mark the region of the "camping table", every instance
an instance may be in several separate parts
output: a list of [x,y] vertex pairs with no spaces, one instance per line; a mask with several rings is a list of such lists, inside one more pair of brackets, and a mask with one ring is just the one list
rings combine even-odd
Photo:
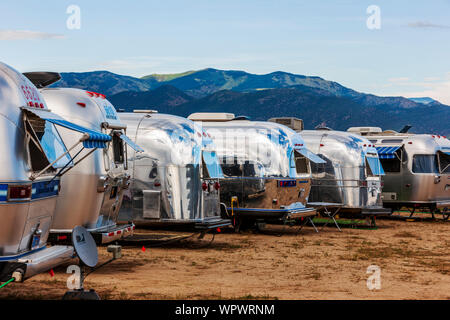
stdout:
[[[343,204],[339,203],[316,202],[309,202],[308,201],[307,206],[315,208],[318,212],[323,212],[324,215],[332,219],[334,223],[339,231],[342,231],[339,226],[335,218],[336,214],[338,213],[343,206]],[[328,223],[327,221],[322,227],[322,230]],[[332,208],[336,209],[333,212],[328,209],[332,209]]]

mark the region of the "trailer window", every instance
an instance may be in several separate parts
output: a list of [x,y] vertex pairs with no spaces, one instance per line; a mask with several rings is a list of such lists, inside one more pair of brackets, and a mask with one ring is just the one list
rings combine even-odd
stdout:
[[51,163],[54,162],[52,166],[54,168],[62,168],[68,165],[72,160],[70,156],[67,152],[67,150],[54,124],[38,118],[29,117],[27,116],[24,122],[27,135],[27,141],[32,171],[39,171],[43,169]]
[[450,155],[446,153],[440,152],[439,153],[439,159],[440,169],[440,173],[445,174],[450,174]]
[[399,173],[401,170],[401,162],[399,159],[395,158],[396,159],[380,159],[380,161],[385,172],[392,173]]
[[219,178],[223,177],[222,171],[219,164],[217,156],[215,151],[203,151],[202,153],[203,175],[204,178]]
[[385,173],[381,164],[378,158],[379,157],[366,157],[366,166],[368,170],[368,175],[370,170],[370,175],[375,176],[384,175]]
[[114,134],[112,137],[112,141],[113,151],[114,161],[116,164],[120,164],[124,163],[124,148],[123,141],[119,136],[118,134]]
[[310,162],[311,166],[311,170],[313,174],[320,174],[324,173],[333,175],[334,177],[335,172],[333,162],[322,154],[318,154],[319,157],[323,159],[326,163],[318,163]]
[[412,169],[413,173],[426,173],[435,174],[439,172],[438,169],[438,162],[437,155],[435,154],[433,155],[414,155],[413,158]]
[[404,154],[402,150],[402,148],[400,148],[394,153],[395,157],[396,158],[384,158],[380,155],[380,161],[385,172],[392,173],[397,173],[401,172],[402,157]]
[[304,156],[302,155],[298,152],[294,150],[291,157],[291,168],[295,168],[296,169],[296,173],[299,174],[309,173],[308,159]]

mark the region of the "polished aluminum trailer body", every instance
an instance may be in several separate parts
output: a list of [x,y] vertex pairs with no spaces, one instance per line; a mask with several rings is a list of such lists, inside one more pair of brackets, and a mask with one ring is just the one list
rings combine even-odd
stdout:
[[341,212],[348,211],[358,213],[366,213],[379,211],[379,213],[386,212],[382,208],[381,194],[382,190],[381,178],[384,174],[376,149],[370,141],[358,135],[346,132],[321,129],[323,130],[305,130],[301,132],[305,142],[311,150],[325,160],[325,164],[312,165],[312,184],[309,202],[342,203]]
[[228,213],[233,215],[233,211],[239,207],[239,213],[270,220],[275,217],[286,218],[285,213],[292,213],[291,217],[295,216],[294,212],[300,216],[304,210],[315,210],[305,208],[310,190],[310,160],[324,162],[307,149],[301,135],[285,126],[271,122],[249,121],[242,117],[238,118],[228,114],[206,114],[192,114],[189,118],[198,121],[211,136],[217,148],[217,152],[224,176],[220,181],[221,186],[221,201],[225,203]]
[[[61,246],[45,247],[54,216],[56,204],[60,191],[60,178],[56,175],[63,167],[73,167],[73,162],[54,122],[58,121],[67,125],[71,124],[50,111],[38,90],[25,76],[7,65],[0,63],[0,129],[4,140],[0,145],[0,164],[2,169],[0,173],[0,281],[5,281],[12,277],[19,281],[54,267],[72,257],[74,253],[72,246]],[[77,143],[87,143],[93,137],[86,133]],[[97,138],[105,138],[99,132]]]
[[439,211],[448,211],[450,207],[450,141],[446,138],[438,135],[398,133],[394,131],[387,131],[375,130],[379,132],[366,133],[365,138],[369,139],[376,146],[386,173],[384,177],[383,200],[384,206],[392,208],[396,210],[406,206],[411,209],[421,207],[428,209],[432,212]]
[[[56,211],[51,231],[53,240],[57,240],[59,235],[69,232],[76,226],[82,226],[92,233],[97,242],[106,243],[126,237],[133,233],[134,224],[116,225],[124,191],[129,187],[129,176],[126,172],[127,158],[122,138],[125,134],[126,125],[121,122],[112,104],[103,95],[89,91],[71,88],[45,88],[40,91],[49,107],[53,112],[81,126],[100,131],[111,136],[111,140],[104,149],[97,149],[82,162],[62,177],[61,182],[62,186],[61,193],[56,205]],[[60,130],[61,136],[66,145],[72,145],[77,138],[68,130]],[[72,156],[81,151],[82,145],[70,151]]]
[[222,175],[215,153],[214,147],[211,140],[204,131],[193,122],[185,118],[172,115],[142,112],[131,113],[119,113],[121,120],[126,124],[129,136],[144,149],[143,153],[137,154],[132,150],[128,150],[129,173],[132,177],[130,189],[126,192],[120,214],[121,220],[131,220],[138,225],[157,226],[179,226],[201,228],[219,227],[229,225],[231,221],[220,218],[219,188],[218,177]]

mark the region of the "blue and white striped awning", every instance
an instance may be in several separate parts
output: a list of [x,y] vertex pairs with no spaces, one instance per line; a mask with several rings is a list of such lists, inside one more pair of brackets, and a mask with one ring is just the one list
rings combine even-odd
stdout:
[[388,146],[384,147],[376,147],[378,154],[380,159],[395,159],[396,157],[395,153],[397,150],[401,148],[401,146]]
[[59,119],[43,119],[60,126],[76,131],[83,133],[87,133],[89,136],[89,138],[83,141],[83,146],[86,148],[106,148],[106,142],[111,141],[111,136],[94,130],[83,127],[65,120]]
[[113,140],[111,136],[92,129],[87,128],[68,121],[64,119],[58,115],[46,109],[42,109],[23,107],[22,109],[32,113],[42,119],[50,122],[57,125],[62,126],[71,130],[77,131],[83,133],[88,134],[89,138],[83,141],[83,146],[86,148],[106,148],[106,142]]

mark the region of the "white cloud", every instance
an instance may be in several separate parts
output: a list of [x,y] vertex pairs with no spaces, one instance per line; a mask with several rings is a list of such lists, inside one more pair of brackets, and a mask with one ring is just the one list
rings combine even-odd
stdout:
[[427,77],[422,81],[418,82],[398,83],[395,84],[403,87],[408,86],[409,88],[396,93],[395,95],[405,96],[409,98],[412,97],[429,97],[434,99],[444,104],[450,105],[450,72],[446,72],[442,78],[436,77]]
[[414,22],[408,23],[408,27],[417,28],[435,28],[446,29],[450,28],[450,26],[446,25],[432,23],[424,21],[418,21]]
[[434,83],[430,86],[423,86],[427,87],[420,91],[410,92],[406,92],[400,95],[407,97],[430,97],[444,104],[450,105],[450,80],[438,83]]
[[402,83],[408,82],[410,79],[407,77],[397,77],[395,78],[389,78],[388,80],[389,82],[397,84]]
[[268,63],[269,58],[261,56],[257,57],[247,54],[239,54],[241,55],[223,57],[219,56],[213,57],[200,57],[178,56],[141,56],[110,60],[101,62],[89,69],[98,70],[106,70],[117,73],[141,77],[150,73],[169,73],[180,72],[188,70],[198,70],[206,68],[233,69],[243,69],[250,62]]
[[60,39],[65,38],[65,36],[60,34],[55,34],[36,31],[24,30],[0,30],[0,40],[27,40],[36,39],[40,40],[47,39]]

